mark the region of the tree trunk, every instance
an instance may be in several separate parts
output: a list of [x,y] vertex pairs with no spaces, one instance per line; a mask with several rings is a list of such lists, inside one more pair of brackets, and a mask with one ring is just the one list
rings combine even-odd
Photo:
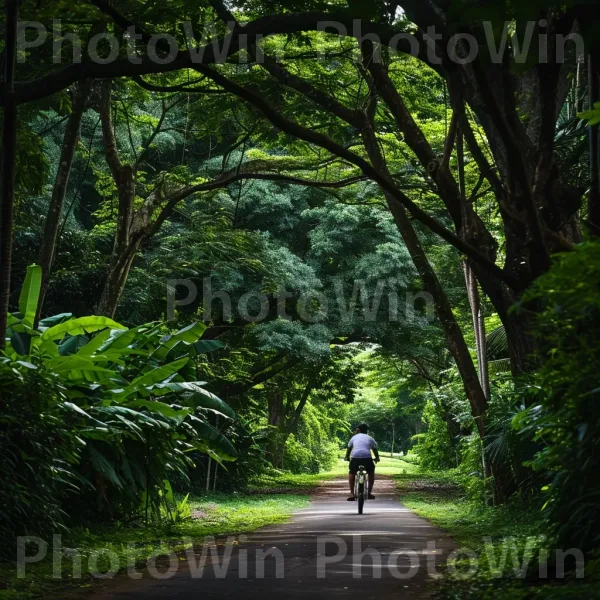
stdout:
[[[482,311],[477,280],[469,263],[466,259],[463,263],[463,268],[468,298],[472,316],[480,384],[488,402],[490,398],[489,371],[485,334],[485,323]],[[467,204],[465,170],[463,129],[459,129],[456,142],[456,147],[460,194],[464,217],[463,222],[468,222],[466,211]]]
[[42,271],[42,283],[40,293],[36,320],[40,319],[56,249],[64,199],[68,188],[74,155],[79,142],[81,123],[91,89],[92,80],[84,80],[78,84],[74,97],[72,111],[67,123],[62,146],[61,154],[50,203],[45,222],[38,261]]
[[212,459],[209,455],[207,464],[206,485],[206,492],[210,492],[211,472]]
[[116,250],[113,250],[113,255],[111,259],[111,264],[101,298],[96,311],[98,315],[114,318],[119,302],[127,281],[131,268],[139,247],[139,242],[131,244],[128,248],[123,249],[120,256],[115,254]]
[[472,315],[474,333],[479,375],[482,388],[486,397],[489,402],[490,396],[489,365],[487,358],[487,348],[486,341],[485,322],[481,306],[477,281],[473,272],[468,263],[463,262],[463,267],[468,297]]
[[17,45],[19,5],[18,0],[5,0],[5,37],[4,60],[5,64],[4,81],[5,94],[4,99],[1,169],[0,204],[0,349],[4,349],[6,341],[7,315],[9,308],[12,260],[13,218],[15,195],[16,160],[17,146],[17,108],[15,94],[15,76]]
[[107,161],[117,188],[118,203],[117,226],[111,260],[106,282],[97,310],[98,314],[109,317],[113,317],[116,311],[120,297],[125,285],[141,239],[131,240],[131,229],[136,188],[136,181],[134,169],[129,165],[121,162],[114,132],[114,126],[112,116],[112,82],[108,79],[102,86],[99,108],[102,122],[103,143]]
[[274,466],[278,467],[282,467],[283,455],[283,450],[282,437],[285,414],[283,390],[277,386],[270,389],[267,395],[268,407],[268,423],[272,428],[272,433],[271,440],[268,447],[268,453],[269,459]]
[[[600,125],[597,124],[589,128],[590,162],[590,175],[591,183],[590,194],[588,204],[588,220],[590,224],[591,233],[596,236],[600,236]],[[595,50],[589,54],[588,76],[589,96],[589,105],[591,109],[595,103],[600,102],[600,50]]]
[[294,415],[289,421],[286,427],[283,442],[284,446],[290,434],[295,432],[301,415],[312,391],[316,388],[317,382],[315,378],[311,378],[308,383],[298,404],[294,411]]

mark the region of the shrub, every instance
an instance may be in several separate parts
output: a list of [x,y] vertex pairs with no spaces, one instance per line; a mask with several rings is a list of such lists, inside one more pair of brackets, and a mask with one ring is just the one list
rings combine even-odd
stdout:
[[319,472],[320,466],[317,456],[312,449],[307,447],[302,443],[297,440],[295,435],[291,434],[288,439],[285,447],[284,460],[284,469],[291,471],[293,473],[310,473],[315,474]]
[[534,319],[544,359],[543,367],[538,371],[535,390],[538,401],[516,419],[515,426],[533,435],[544,447],[531,464],[546,477],[547,500],[544,511],[547,527],[558,545],[565,548],[576,547],[588,552],[597,548],[600,538],[600,386],[600,241],[584,243],[574,251],[557,257],[550,271],[538,280],[524,299],[543,303],[543,311]]
[[13,551],[15,538],[20,535],[48,535],[64,527],[65,515],[62,504],[67,494],[79,492],[84,484],[75,472],[83,445],[73,425],[73,413],[65,406],[66,398],[65,391],[54,378],[37,369],[25,368],[21,371],[0,364],[0,472],[0,536],[3,541],[0,552]]
[[413,440],[418,443],[411,449],[418,456],[420,465],[427,469],[438,470],[456,467],[458,459],[456,448],[456,442],[450,438],[447,422],[440,417],[439,411],[432,401],[428,400],[424,407],[422,419],[427,426],[426,432],[413,436]]
[[[31,415],[31,427],[41,429],[37,439],[62,440],[66,423],[70,424],[69,436],[81,445],[77,452],[50,442],[41,454],[55,470],[56,484],[46,491],[53,498],[50,506],[58,506],[71,483],[56,466],[56,461],[69,462],[85,486],[80,487],[78,496],[70,498],[68,508],[78,518],[131,518],[140,515],[158,518],[171,511],[172,488],[169,480],[174,476],[187,477],[187,471],[193,464],[189,453],[199,451],[219,461],[236,459],[236,452],[229,440],[209,423],[209,416],[214,413],[227,422],[236,416],[230,407],[208,391],[196,379],[196,362],[204,353],[221,348],[220,342],[200,340],[206,326],[200,323],[193,324],[171,335],[162,323],[152,323],[128,329],[105,317],[92,316],[76,319],[67,313],[40,321],[38,329],[33,327],[41,276],[39,267],[30,267],[19,301],[19,313],[10,315],[6,351],[0,361],[5,371],[25,380],[34,373],[55,392],[48,394],[33,386],[30,395],[23,397],[23,412]],[[18,447],[13,426],[4,442],[14,454]],[[17,458],[13,461],[23,469],[31,465]],[[5,388],[4,396],[10,398],[10,388]],[[68,419],[61,417],[61,411],[68,412]],[[41,460],[41,471],[48,468]]]

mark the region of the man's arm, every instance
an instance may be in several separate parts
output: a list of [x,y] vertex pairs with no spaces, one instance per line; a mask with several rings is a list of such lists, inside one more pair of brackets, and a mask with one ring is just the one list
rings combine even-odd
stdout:
[[372,451],[374,455],[374,460],[375,462],[379,462],[380,460],[376,441],[373,438],[373,444]]
[[349,461],[350,460],[350,456],[353,444],[352,443],[352,438],[348,444],[345,457],[344,459],[345,461]]

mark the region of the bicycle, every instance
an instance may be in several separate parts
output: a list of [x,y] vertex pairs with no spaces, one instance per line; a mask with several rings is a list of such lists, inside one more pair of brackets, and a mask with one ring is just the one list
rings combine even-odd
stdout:
[[368,497],[368,474],[363,465],[359,465],[355,480],[355,486],[354,495],[357,501],[358,511],[358,515],[363,514],[364,503]]

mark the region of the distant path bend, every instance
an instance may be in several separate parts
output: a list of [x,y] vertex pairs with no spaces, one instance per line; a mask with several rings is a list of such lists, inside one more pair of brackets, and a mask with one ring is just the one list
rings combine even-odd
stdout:
[[[209,555],[202,578],[193,578],[187,561],[181,561],[182,566],[174,577],[159,581],[148,576],[138,581],[123,579],[110,583],[105,590],[91,595],[91,600],[161,600],[169,598],[188,600],[227,598],[246,600],[282,600],[301,598],[360,597],[364,600],[413,599],[430,598],[427,582],[439,570],[454,547],[452,540],[444,533],[399,504],[393,479],[379,478],[374,489],[376,500],[366,502],[364,515],[357,515],[356,503],[347,502],[348,491],[346,480],[339,479],[326,482],[318,489],[309,507],[297,512],[289,523],[266,527],[248,535],[235,544],[224,577],[215,576],[215,566]],[[217,543],[219,557],[214,562],[220,561],[226,551],[225,539],[218,538]],[[257,557],[264,566],[264,577],[260,578],[260,565],[257,573]],[[245,554],[239,550],[246,550],[247,568],[241,559]],[[194,559],[200,560],[201,551],[197,548]],[[267,552],[264,560],[260,560],[261,552]]]

